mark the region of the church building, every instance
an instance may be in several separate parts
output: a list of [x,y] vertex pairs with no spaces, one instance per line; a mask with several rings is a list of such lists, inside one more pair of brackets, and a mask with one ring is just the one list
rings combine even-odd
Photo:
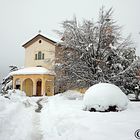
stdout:
[[49,96],[54,95],[54,83],[56,74],[55,71],[55,59],[57,54],[58,48],[58,46],[56,46],[56,42],[40,34],[39,34],[33,38],[26,43],[21,47],[24,47],[25,49],[25,61],[24,68],[13,72],[11,74],[13,77],[13,89],[19,89],[25,92],[27,96],[40,96],[45,95]]

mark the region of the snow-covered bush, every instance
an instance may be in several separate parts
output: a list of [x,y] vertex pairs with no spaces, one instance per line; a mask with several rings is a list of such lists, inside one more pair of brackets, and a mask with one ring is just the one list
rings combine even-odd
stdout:
[[128,94],[127,96],[129,100],[134,101],[140,101],[140,91],[137,98],[136,96],[138,95],[134,94]]
[[18,90],[14,90],[16,89],[12,90],[8,90],[8,94],[5,95],[5,97],[10,99],[10,100],[14,102],[22,100],[26,98],[26,96],[25,92]]
[[[1,92],[3,94],[7,94],[8,92],[8,90],[12,89],[12,82],[13,78],[9,73],[7,76],[3,78],[2,82],[0,84],[2,85]],[[9,66],[10,70],[9,72],[12,72],[18,70],[18,67],[16,66]]]
[[123,110],[127,108],[128,102],[129,101],[126,95],[122,92],[120,88],[112,84],[106,83],[98,83],[100,84],[96,84],[91,87],[85,92],[84,99],[84,110],[95,111],[103,112],[114,111],[119,111]]
[[5,95],[4,96],[4,97],[9,99],[10,101],[15,102],[23,103],[26,107],[35,106],[37,106],[36,102],[31,99],[31,98],[26,96],[25,92],[20,90],[16,90],[14,89],[15,90],[10,90],[6,91],[9,92]]
[[64,98],[66,98],[70,100],[82,99],[83,98],[83,94],[80,93],[80,92],[73,90],[67,90],[67,91],[61,94]]

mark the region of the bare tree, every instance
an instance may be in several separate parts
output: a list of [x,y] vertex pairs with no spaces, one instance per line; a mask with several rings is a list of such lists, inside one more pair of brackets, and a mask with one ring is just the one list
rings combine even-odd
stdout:
[[[99,20],[95,23],[91,20],[84,20],[81,25],[78,21],[75,16],[73,20],[67,20],[62,23],[63,27],[63,31],[58,33],[63,37],[63,41],[60,43],[64,50],[64,54],[61,69],[64,69],[65,73],[63,77],[65,80],[63,79],[64,83],[68,83],[71,87],[88,87],[96,83],[103,82],[113,83],[119,86],[128,94],[128,87],[124,82],[130,83],[134,82],[133,87],[131,83],[131,89],[129,91],[134,93],[135,85],[139,86],[139,79],[137,78],[137,74],[140,67],[139,63],[139,59],[136,55],[134,45],[131,40],[131,37],[129,36],[126,38],[122,37],[121,31],[121,27],[116,24],[112,17],[113,12],[112,8],[107,11],[106,12],[102,6],[99,13]],[[131,70],[131,78],[129,78],[128,74]]]

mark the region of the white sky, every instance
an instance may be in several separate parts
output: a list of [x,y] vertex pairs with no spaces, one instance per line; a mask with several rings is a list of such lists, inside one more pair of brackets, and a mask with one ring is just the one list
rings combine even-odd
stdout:
[[140,29],[140,0],[0,0],[0,79],[6,74],[8,73],[8,66],[14,64],[14,65],[23,66],[24,64],[24,48],[20,47],[27,41],[33,37],[38,34],[38,30],[41,30],[43,34],[49,37],[55,38],[56,34],[52,30],[56,29],[60,29],[62,21],[66,19],[71,19],[75,15],[79,20],[86,19],[92,19],[96,21],[98,15],[99,9],[104,5],[107,9],[113,6],[114,10],[114,19],[116,19],[120,25],[124,25],[123,31],[124,35],[132,33],[132,36],[138,47],[137,52],[140,56],[140,33],[139,35]]

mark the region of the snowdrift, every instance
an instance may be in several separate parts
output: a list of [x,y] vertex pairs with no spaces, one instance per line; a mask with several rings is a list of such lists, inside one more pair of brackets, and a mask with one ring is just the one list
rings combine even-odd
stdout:
[[84,104],[84,110],[95,111],[103,112],[116,111],[120,111],[126,109],[128,104],[128,99],[126,95],[122,92],[120,88],[112,84],[106,83],[101,83],[94,85],[88,89],[85,93],[84,100],[83,98]]
[[37,105],[35,101],[34,101],[29,97],[27,97],[24,91],[19,90],[15,89],[17,90],[13,89],[15,90],[8,90],[8,94],[5,94],[4,97],[8,99],[12,102],[14,103],[15,102],[16,103],[17,102],[21,103],[27,107],[33,106],[37,107]]
[[83,94],[80,93],[80,92],[73,90],[67,90],[67,91],[61,94],[61,96],[62,96],[67,99],[72,100],[76,100],[83,99]]
[[[34,126],[33,125],[33,117],[36,115],[35,110],[37,107],[36,102],[35,102],[30,98],[25,95],[25,93],[19,90],[9,90],[7,95],[1,96],[0,97],[0,140],[25,140],[38,139],[35,137],[37,132],[33,129],[36,127]],[[33,132],[35,131],[35,133]]]

